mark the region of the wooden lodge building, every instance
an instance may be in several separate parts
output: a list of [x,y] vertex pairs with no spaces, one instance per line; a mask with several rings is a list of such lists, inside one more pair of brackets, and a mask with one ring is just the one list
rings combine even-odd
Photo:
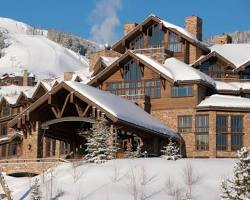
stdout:
[[185,28],[174,25],[151,14],[141,24],[133,23],[124,25],[124,36],[111,47],[89,55],[89,60],[91,77],[86,80],[76,73],[65,73],[63,78],[59,80],[43,81],[30,89],[24,88],[20,89],[18,94],[3,94],[0,106],[1,115],[0,122],[0,159],[18,158],[71,157],[84,154],[86,139],[86,135],[95,121],[103,117],[107,119],[111,132],[119,146],[118,157],[123,157],[128,143],[132,143],[134,148],[139,145],[152,156],[159,155],[162,147],[170,137],[177,141],[180,145],[183,156],[192,157],[236,157],[236,151],[243,146],[250,148],[250,44],[230,44],[231,40],[226,34],[215,38],[216,45],[210,46],[202,42],[202,21],[199,17],[193,16],[185,18]]

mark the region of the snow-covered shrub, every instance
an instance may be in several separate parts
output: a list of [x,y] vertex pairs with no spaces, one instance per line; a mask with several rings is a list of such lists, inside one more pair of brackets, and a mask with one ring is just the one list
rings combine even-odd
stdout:
[[33,186],[32,185],[31,200],[38,200],[42,199],[42,193],[40,187],[39,180],[37,179],[35,179],[35,182]]
[[133,148],[132,143],[130,140],[127,144],[125,154],[127,158],[134,158],[135,156],[134,151],[133,153]]
[[171,138],[170,138],[169,142],[166,146],[165,145],[161,151],[162,152],[162,156],[161,157],[168,160],[176,160],[181,158],[181,155],[179,153],[179,149],[176,144],[176,143],[173,142]]
[[247,147],[243,147],[239,152],[238,150],[238,160],[235,165],[234,170],[234,177],[231,179],[224,180],[222,183],[222,189],[223,193],[221,196],[223,200],[245,200],[250,199],[250,152],[245,148]]

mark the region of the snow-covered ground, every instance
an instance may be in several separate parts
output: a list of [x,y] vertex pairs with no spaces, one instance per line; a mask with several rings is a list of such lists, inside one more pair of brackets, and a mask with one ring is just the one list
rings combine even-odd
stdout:
[[0,31],[4,33],[6,38],[5,43],[9,43],[8,47],[2,50],[3,57],[0,58],[0,74],[9,73],[14,73],[21,72],[25,69],[34,74],[40,79],[57,76],[63,74],[63,72],[68,71],[85,70],[87,76],[89,72],[89,68],[88,61],[84,56],[79,55],[72,51],[48,39],[46,30],[41,30],[33,35],[33,28],[30,26],[20,22],[5,18],[0,18]]
[[[173,189],[180,188],[181,193],[185,196],[186,188],[185,181],[188,167],[192,166],[193,174],[193,179],[197,180],[192,189],[193,199],[202,200],[215,200],[220,199],[220,188],[221,180],[232,175],[235,159],[183,159],[175,161],[170,161],[160,158],[141,158],[139,159],[125,159],[113,160],[103,164],[83,164],[75,168],[71,163],[66,163],[54,168],[52,172],[53,177],[52,180],[50,171],[45,176],[43,185],[43,175],[37,176],[40,180],[44,199],[50,199],[51,194],[50,189],[52,183],[52,196],[55,197],[59,194],[64,194],[56,199],[78,200],[76,199],[105,200],[126,200],[135,199],[133,194],[138,193],[138,199],[152,200],[173,199],[170,194]],[[32,178],[15,178],[6,176],[6,178],[15,199],[22,199],[21,197],[25,195],[25,199],[29,199],[28,195],[30,186],[36,177]],[[169,180],[171,180],[172,184],[169,184]],[[171,185],[174,187],[171,190]]]

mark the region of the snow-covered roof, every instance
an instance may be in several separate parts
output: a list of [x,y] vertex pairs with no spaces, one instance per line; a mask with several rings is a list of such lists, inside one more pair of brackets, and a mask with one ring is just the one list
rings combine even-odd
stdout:
[[183,81],[200,80],[204,81],[209,84],[215,86],[215,81],[211,78],[205,74],[200,71],[195,69],[184,63],[175,58],[172,58],[166,59],[164,64],[162,64],[151,58],[143,54],[137,54],[135,55],[149,64],[163,74],[167,76],[174,81]]
[[79,82],[67,81],[65,83],[73,89],[81,94],[112,115],[118,119],[144,128],[153,131],[172,137],[179,138],[179,137],[174,131],[167,127],[162,123],[140,108],[130,101],[122,98],[122,97],[114,95],[108,92],[104,91],[98,89],[84,84]]
[[197,43],[205,47],[207,47],[209,46],[205,43],[197,39],[194,35],[189,32],[184,28],[173,24],[165,20],[160,19],[163,24],[163,26],[166,26],[164,27],[174,29],[176,30],[190,39],[196,43]]
[[7,104],[14,105],[16,104],[18,99],[20,95],[21,94],[18,94],[14,95],[10,95],[2,97],[9,103]]
[[99,58],[101,58],[103,63],[107,66],[111,65],[112,63],[116,61],[119,57],[110,57],[102,56]]
[[235,65],[236,68],[240,67],[249,61],[250,61],[250,44],[216,44],[211,47],[210,48],[212,52],[215,52],[219,54]]
[[0,98],[1,96],[14,95],[22,93],[20,92],[25,92],[33,88],[32,86],[20,86],[14,85],[11,85],[7,86],[0,86]]
[[250,100],[249,98],[237,97],[239,96],[223,95],[216,94],[211,96],[210,96],[205,99],[206,100],[201,101],[201,103],[197,105],[197,108],[210,107],[215,107],[232,108],[250,108]]
[[250,90],[250,82],[228,82],[216,81],[216,89],[219,91],[235,91],[246,90]]

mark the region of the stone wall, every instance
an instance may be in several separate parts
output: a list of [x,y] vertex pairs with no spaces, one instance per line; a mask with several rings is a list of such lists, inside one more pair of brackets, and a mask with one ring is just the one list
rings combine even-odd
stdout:
[[[250,113],[234,112],[208,111],[201,112],[194,109],[173,109],[171,110],[157,110],[151,111],[151,114],[162,121],[165,125],[173,129],[178,133],[178,116],[184,116],[188,115],[192,116],[192,131],[189,133],[180,133],[180,134],[185,142],[185,149],[187,157],[213,157],[211,158],[218,157],[236,157],[237,152],[231,150],[231,141],[230,126],[228,129],[228,133],[227,140],[228,146],[227,150],[223,151],[216,150],[216,115],[219,114],[224,115],[228,115],[228,121],[231,115],[244,115],[243,122],[244,133],[243,140],[243,145],[250,149],[250,143],[249,139],[250,135]],[[195,116],[203,114],[209,115],[209,151],[200,151],[196,150],[195,145]]]

